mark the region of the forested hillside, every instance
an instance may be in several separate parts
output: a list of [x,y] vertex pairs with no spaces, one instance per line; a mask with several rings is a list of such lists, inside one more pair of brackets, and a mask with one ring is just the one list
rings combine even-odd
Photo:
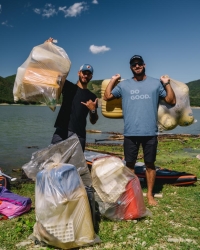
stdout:
[[195,81],[190,82],[187,84],[189,88],[190,98],[190,105],[193,106],[200,106],[200,79]]
[[89,81],[88,88],[88,89],[92,91],[94,93],[95,93],[98,98],[101,98],[101,84],[103,80],[94,80],[90,82]]
[[0,77],[0,103],[9,103],[9,104],[13,103],[13,85],[15,76],[11,76],[7,78]]
[[[7,103],[12,104],[14,103],[13,94],[13,88],[16,75],[12,75],[5,78],[1,77],[0,78],[0,103]],[[189,88],[190,100],[190,105],[193,106],[199,106],[200,108],[200,79],[198,80],[192,81],[188,83],[187,84]],[[101,98],[101,84],[103,80],[92,80],[88,85],[88,89],[89,89],[94,93],[96,94],[98,98]],[[18,103],[22,103],[27,104],[26,102],[21,101]]]

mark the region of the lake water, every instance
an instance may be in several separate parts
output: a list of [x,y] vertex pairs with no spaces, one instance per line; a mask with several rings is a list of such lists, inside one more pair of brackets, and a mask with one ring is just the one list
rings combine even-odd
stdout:
[[[58,113],[59,107],[53,113],[47,106],[25,106],[11,105],[3,106],[0,106],[0,168],[2,168],[5,173],[9,174],[12,172],[12,168],[19,168],[30,160],[32,153],[37,150],[47,147],[50,144],[52,136],[55,130],[54,127],[54,123]],[[97,124],[93,125],[88,121],[87,130],[99,130],[103,133],[87,133],[87,142],[93,143],[96,141],[106,139],[110,136],[107,132],[116,132],[123,133],[123,119],[109,119],[102,116],[100,107],[98,110],[99,118]],[[167,133],[178,134],[200,134],[200,109],[193,109],[193,115],[198,122],[186,127],[177,127],[173,130],[167,132]]]

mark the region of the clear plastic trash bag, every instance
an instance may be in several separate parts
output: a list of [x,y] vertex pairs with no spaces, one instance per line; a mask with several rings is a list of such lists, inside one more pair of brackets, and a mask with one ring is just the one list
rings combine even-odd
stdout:
[[29,56],[26,60],[17,70],[13,91],[14,101],[25,100],[23,101],[34,102],[45,103],[50,109],[54,111],[61,92],[66,78],[70,70],[71,64],[70,60],[67,54],[64,49],[50,42],[46,42],[42,44],[34,47],[31,52]]
[[158,113],[158,126],[160,131],[167,130],[171,130],[175,128],[177,126],[188,126],[194,123],[195,121],[192,110],[190,106],[189,94],[189,90],[188,86],[184,83],[171,79],[170,78],[170,83],[172,88],[174,91],[176,98],[176,102],[175,106],[168,105],[164,100],[160,100],[159,104]]
[[50,245],[64,249],[68,249],[96,243],[100,240],[94,231],[90,207],[86,191],[84,186],[75,166],[71,164],[59,163],[57,164],[53,163],[48,165],[48,168],[46,168],[37,173],[35,191],[35,204],[36,222],[34,226],[33,236],[39,241]]
[[30,161],[22,166],[22,168],[26,174],[30,179],[36,180],[36,176],[38,172],[42,170],[47,168],[53,164],[64,163],[68,163],[74,165],[77,169],[77,170],[80,175],[85,186],[89,186],[90,187],[92,183],[91,176],[87,165],[85,159],[79,140],[76,134],[73,135],[67,139],[59,143],[52,145],[51,145],[46,148],[37,151],[33,153]]
[[114,220],[131,220],[146,216],[151,214],[145,205],[142,191],[138,177],[130,170],[125,166],[122,160],[118,158],[113,156],[103,157],[96,160],[92,163],[92,167],[91,171],[92,181],[93,186],[97,194],[97,200],[99,204],[101,214],[109,219]]

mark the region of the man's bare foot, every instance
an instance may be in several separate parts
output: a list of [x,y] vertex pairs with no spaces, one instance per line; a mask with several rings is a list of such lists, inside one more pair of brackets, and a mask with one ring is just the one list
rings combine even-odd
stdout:
[[158,205],[157,204],[157,202],[152,195],[151,195],[147,196],[147,197],[149,205],[154,206]]

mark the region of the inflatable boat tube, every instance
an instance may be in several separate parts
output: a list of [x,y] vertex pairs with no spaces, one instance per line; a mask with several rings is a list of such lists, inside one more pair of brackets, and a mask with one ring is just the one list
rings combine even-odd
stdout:
[[[156,175],[155,184],[169,184],[177,186],[184,186],[193,184],[198,181],[197,180],[197,176],[194,175],[190,173],[177,171],[165,168],[163,168],[156,166]],[[85,151],[84,154],[87,164],[90,170],[91,170],[92,164],[93,161],[101,157],[107,157],[110,155],[91,151]],[[135,173],[138,177],[141,183],[141,184],[146,183],[146,168],[143,162],[137,162],[135,166]]]

